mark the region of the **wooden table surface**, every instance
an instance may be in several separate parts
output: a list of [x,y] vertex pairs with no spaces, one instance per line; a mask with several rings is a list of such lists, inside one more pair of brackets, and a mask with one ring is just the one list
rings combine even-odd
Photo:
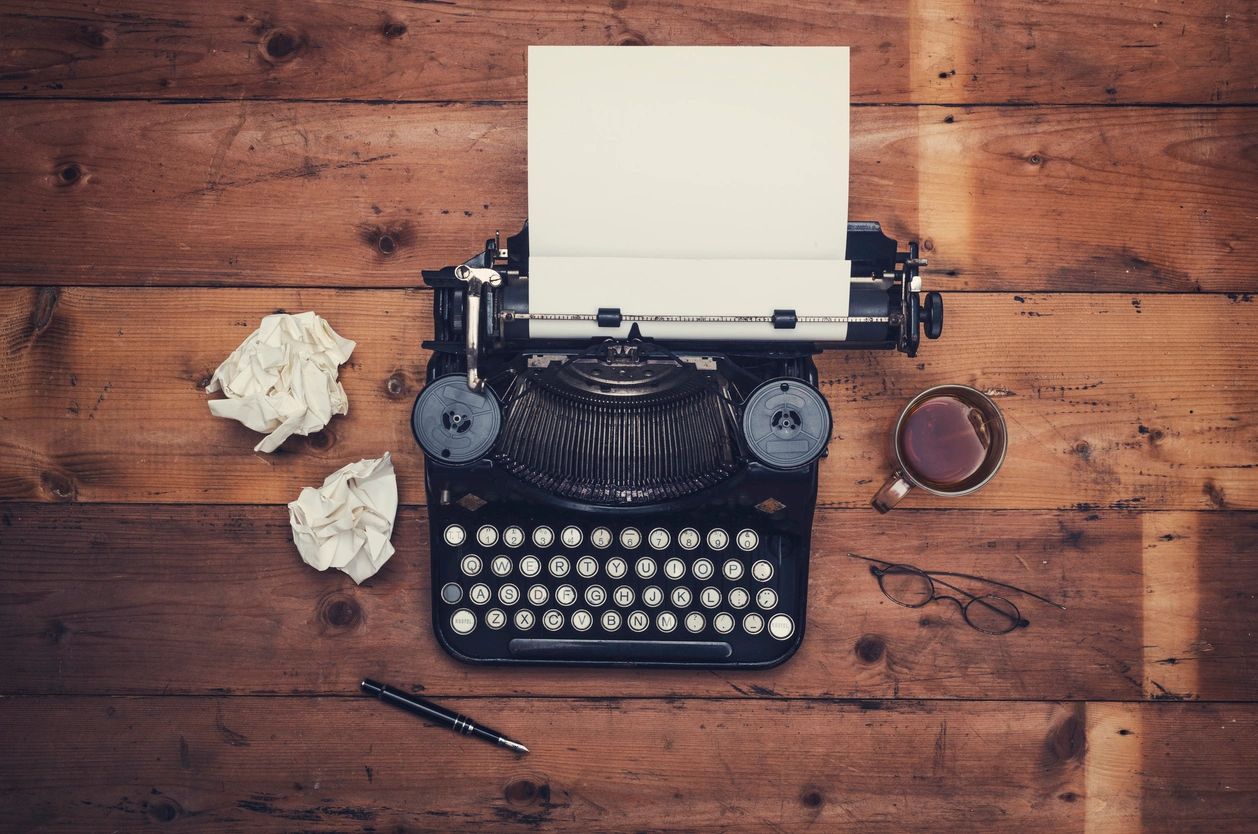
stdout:
[[[1242,0],[981,0],[610,2],[455,0],[20,2],[0,1],[0,496],[0,829],[18,831],[677,831],[1238,832],[1258,829],[1258,221],[1258,13]],[[525,48],[529,44],[851,44],[853,80],[851,214],[924,242],[926,288],[945,292],[948,326],[919,355],[831,351],[818,362],[837,428],[821,477],[805,645],[786,665],[765,673],[495,670],[464,667],[440,652],[431,633],[422,462],[407,421],[424,373],[432,304],[417,271],[463,260],[494,230],[515,231],[526,212]],[[270,312],[314,309],[360,346],[341,373],[352,409],[322,432],[261,456],[252,431],[209,416],[204,389],[215,366]],[[947,503],[916,496],[886,518],[866,506],[885,469],[884,438],[896,411],[914,391],[939,382],[967,382],[996,396],[1011,426],[1009,461],[986,491]],[[336,467],[391,450],[402,496],[393,560],[366,585],[304,567],[292,546],[285,504]],[[886,601],[849,549],[1001,578],[1065,601],[1067,611],[1027,606],[1032,628],[998,639],[969,630],[947,605],[909,612]],[[534,749],[522,760],[358,699],[361,676],[395,682],[498,726]]]

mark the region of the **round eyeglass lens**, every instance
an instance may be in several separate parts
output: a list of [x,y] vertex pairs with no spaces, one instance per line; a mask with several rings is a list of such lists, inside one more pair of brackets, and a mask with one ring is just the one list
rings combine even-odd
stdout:
[[987,595],[973,599],[966,604],[963,610],[964,617],[971,626],[978,630],[992,634],[1005,634],[1017,628],[1021,621],[1018,609],[1007,599],[994,595]]
[[883,571],[879,577],[880,585],[885,595],[898,604],[914,608],[923,606],[930,602],[934,595],[933,585],[929,577],[920,571],[907,566],[891,565]]

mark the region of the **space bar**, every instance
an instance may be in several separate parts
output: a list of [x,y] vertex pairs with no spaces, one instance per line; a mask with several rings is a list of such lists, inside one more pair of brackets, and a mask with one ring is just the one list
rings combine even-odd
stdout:
[[617,662],[681,662],[714,661],[728,658],[732,652],[731,644],[723,642],[554,639],[516,638],[509,641],[509,650],[512,656],[523,659]]

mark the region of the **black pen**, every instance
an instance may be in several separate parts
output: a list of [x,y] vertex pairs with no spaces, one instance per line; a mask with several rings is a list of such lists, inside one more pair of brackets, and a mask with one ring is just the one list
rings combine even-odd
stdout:
[[508,738],[497,731],[475,724],[466,717],[425,700],[414,697],[392,687],[365,678],[360,685],[363,692],[385,702],[415,714],[434,723],[467,735],[472,735],[489,742],[506,747],[518,753],[525,754],[529,752],[525,746]]

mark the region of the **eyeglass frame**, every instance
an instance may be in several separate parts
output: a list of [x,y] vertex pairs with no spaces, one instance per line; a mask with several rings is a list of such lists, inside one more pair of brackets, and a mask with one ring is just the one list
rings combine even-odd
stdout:
[[[959,572],[925,570],[912,565],[864,556],[849,551],[849,557],[869,562],[870,573],[877,579],[880,590],[887,599],[900,606],[916,610],[938,600],[947,600],[957,604],[967,625],[982,633],[997,636],[1007,634],[1030,625],[1015,603],[1005,597],[995,594],[977,595],[936,577],[943,576],[961,578],[984,583],[1021,593],[1065,611],[1065,606],[1022,588],[983,577]],[[921,576],[925,579],[931,595],[919,604],[912,604],[901,601],[888,592],[884,584],[884,576],[894,572]],[[1015,615],[1009,628],[1002,631],[994,631],[980,627],[971,620],[968,613],[969,606],[977,602],[1007,617],[1009,613],[982,601],[987,598],[994,598],[1008,604]],[[970,598],[965,603],[953,596],[938,593],[935,583]]]

